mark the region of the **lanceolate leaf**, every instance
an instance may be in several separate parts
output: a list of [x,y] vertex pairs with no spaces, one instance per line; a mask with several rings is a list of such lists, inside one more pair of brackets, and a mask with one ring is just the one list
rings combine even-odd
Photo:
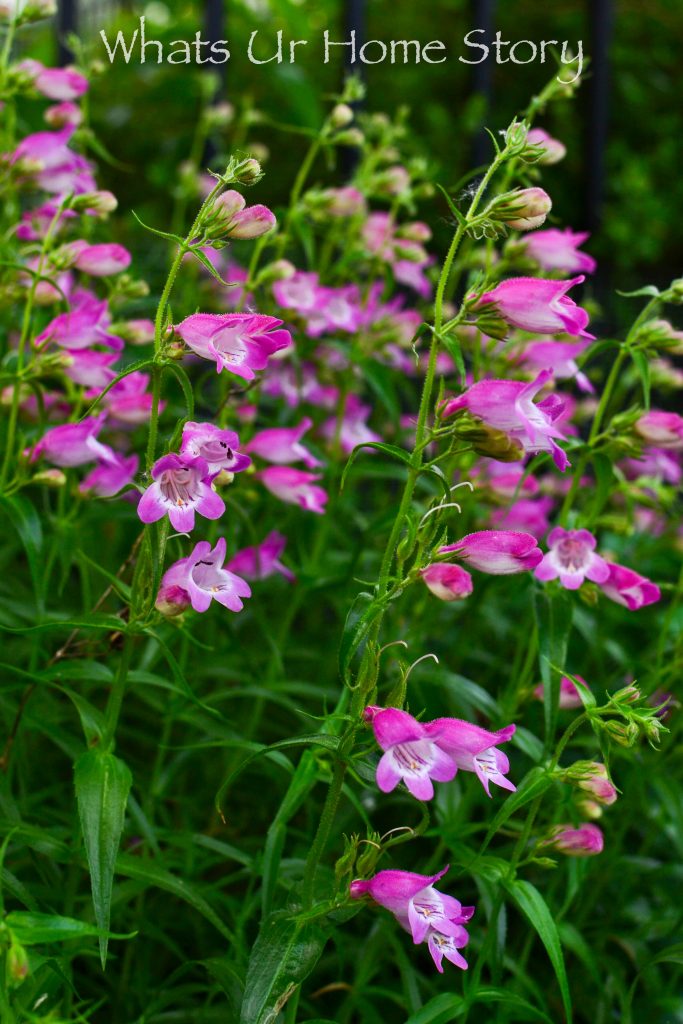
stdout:
[[515,880],[507,885],[508,890],[517,905],[537,932],[547,951],[558,981],[566,1017],[566,1024],[572,1024],[572,1006],[566,970],[558,930],[552,915],[542,895],[531,883],[523,880]]
[[240,1024],[274,1024],[280,1011],[317,964],[328,937],[328,931],[318,923],[298,924],[290,915],[273,915],[264,922],[250,956],[240,1020]]
[[112,754],[95,750],[84,753],[75,763],[74,775],[79,814],[89,867],[95,916],[100,932],[100,954],[103,970],[106,963],[113,880],[116,858],[123,829],[125,810],[132,779],[130,771],[123,761]]

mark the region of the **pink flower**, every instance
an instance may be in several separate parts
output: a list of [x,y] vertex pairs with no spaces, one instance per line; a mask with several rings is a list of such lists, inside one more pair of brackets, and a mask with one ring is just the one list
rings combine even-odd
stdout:
[[229,569],[251,580],[263,580],[278,572],[290,582],[295,582],[295,575],[279,561],[287,542],[286,538],[277,531],[272,531],[260,545],[245,548],[237,552],[228,564]]
[[315,482],[320,479],[320,475],[313,474],[285,466],[273,466],[260,471],[259,476],[266,488],[273,494],[284,502],[297,505],[304,509],[320,514],[324,514],[324,507],[328,500],[328,494],[320,487],[316,486]]
[[73,252],[75,257],[74,264],[77,269],[92,276],[101,277],[109,276],[120,273],[131,264],[131,255],[123,246],[108,243],[91,245],[83,241],[76,241],[69,244],[69,250]]
[[594,393],[594,388],[587,376],[581,372],[576,361],[588,347],[589,341],[565,342],[553,341],[537,341],[526,345],[520,357],[521,364],[530,372],[537,372],[544,369],[552,372],[555,379],[575,379],[578,386],[583,392]]
[[574,232],[570,229],[549,229],[533,232],[524,239],[525,252],[537,262],[543,271],[559,271],[569,273],[591,273],[595,271],[597,264],[594,258],[578,249],[590,236],[588,232]]
[[88,474],[80,484],[79,489],[82,493],[93,492],[101,497],[112,497],[133,481],[138,469],[139,460],[136,454],[127,457],[114,453],[114,461],[100,461],[97,467]]
[[595,824],[585,824],[578,828],[574,828],[569,825],[559,825],[554,828],[551,834],[541,845],[545,847],[549,847],[567,855],[580,857],[596,855],[602,852],[604,845],[603,833]]
[[636,479],[640,477],[647,477],[676,486],[680,483],[683,476],[683,470],[681,466],[681,459],[678,453],[655,447],[645,447],[640,458],[624,460],[623,467],[629,479]]
[[509,380],[482,380],[470,386],[462,395],[446,403],[442,415],[447,417],[464,410],[493,428],[503,432],[524,452],[533,453],[544,451],[550,452],[558,468],[563,472],[570,465],[565,453],[556,443],[555,438],[563,439],[565,435],[554,425],[564,409],[564,404],[551,394],[536,404],[533,400],[536,395],[552,378],[551,372],[543,369],[531,384]]
[[238,451],[239,439],[235,432],[221,429],[210,423],[199,423],[188,421],[183,428],[180,453],[191,458],[202,458],[207,462],[209,473],[213,476],[224,470],[233,473],[245,470],[251,463],[251,459]]
[[[498,203],[494,203],[493,208],[505,223],[514,229],[528,231],[539,227],[545,222],[547,215],[552,208],[552,200],[545,190],[539,187],[532,187],[515,191],[500,197]],[[509,207],[509,214],[507,209],[503,212],[504,207]]]
[[454,761],[458,769],[475,773],[482,784],[488,796],[491,796],[489,788],[490,782],[513,793],[517,788],[505,777],[509,769],[509,761],[505,754],[497,749],[498,745],[509,740],[516,730],[516,726],[512,724],[496,732],[491,732],[468,722],[453,718],[440,718],[425,724],[426,735],[446,754]]
[[173,588],[180,588],[185,591],[194,610],[198,612],[206,612],[214,599],[231,611],[238,612],[244,607],[241,598],[251,597],[251,590],[247,582],[227,569],[223,567],[226,550],[226,540],[221,536],[213,549],[208,541],[198,542],[189,556],[176,562],[167,570],[162,579],[160,593],[170,591],[174,594]]
[[115,351],[100,351],[92,349],[80,349],[72,352],[63,354],[61,364],[67,377],[77,383],[87,388],[102,389],[116,376],[111,366],[119,357],[119,353]]
[[86,78],[81,74],[72,68],[47,68],[37,61],[29,59],[22,62],[18,67],[31,75],[33,84],[37,91],[46,97],[53,100],[64,101],[77,99],[87,91],[89,86]]
[[244,379],[251,380],[255,378],[255,371],[264,369],[270,355],[291,345],[290,331],[279,329],[283,322],[271,316],[243,313],[222,314],[192,314],[175,327],[175,333],[182,338],[191,350],[203,358],[215,361],[218,374],[224,369]]
[[64,101],[56,104],[47,108],[44,112],[44,119],[50,127],[57,129],[67,126],[78,126],[83,121],[83,114],[81,109],[74,103],[70,101]]
[[576,776],[575,780],[579,788],[588,793],[597,802],[606,806],[612,805],[617,799],[617,789],[609,779],[607,770],[604,764],[596,762],[590,762],[580,767],[569,769],[570,773],[576,771]]
[[296,427],[288,428],[271,428],[260,431],[246,445],[245,450],[260,456],[270,462],[280,465],[301,461],[309,468],[314,468],[321,465],[320,461],[299,441],[312,425],[312,420],[306,416]]
[[441,600],[448,602],[464,599],[470,595],[473,589],[472,578],[466,570],[457,565],[446,563],[434,563],[420,570],[420,575],[431,593]]
[[528,132],[527,139],[528,146],[532,146],[541,147],[543,151],[538,163],[542,165],[551,165],[556,163],[563,159],[566,154],[566,148],[563,143],[549,135],[546,131],[540,128],[533,128]]
[[340,217],[347,217],[366,212],[366,203],[362,194],[352,186],[338,188],[329,188],[320,193],[319,199],[324,206],[325,212],[331,216]]
[[[151,413],[153,398],[152,393],[147,390],[150,380],[149,375],[139,371],[135,371],[122,378],[113,385],[103,398],[103,402],[108,410],[111,417],[121,423],[135,425],[148,422]],[[165,403],[161,402],[159,406],[159,411],[163,410]]]
[[99,460],[112,463],[116,458],[115,453],[97,440],[97,436],[103,425],[106,417],[104,413],[94,417],[88,417],[77,423],[60,425],[48,430],[34,447],[30,456],[32,463],[42,455],[56,466],[65,467],[76,466]]
[[273,294],[278,304],[287,309],[293,309],[300,313],[308,313],[315,309],[320,286],[318,273],[296,271],[293,275],[275,282],[273,286]]
[[402,780],[411,794],[420,800],[431,800],[434,794],[432,779],[444,782],[451,781],[455,776],[457,769],[456,762],[428,737],[426,727],[406,712],[395,708],[380,709],[368,708],[365,715],[371,719],[376,740],[384,752],[376,771],[376,781],[379,789],[386,793],[393,791]]
[[50,342],[71,351],[85,349],[97,344],[119,351],[123,346],[121,339],[109,333],[110,317],[106,301],[97,299],[88,292],[75,295],[71,312],[58,314],[36,338],[37,347]]
[[381,436],[369,428],[366,421],[371,413],[371,407],[360,402],[357,396],[351,395],[347,397],[342,418],[340,424],[337,416],[332,416],[323,424],[320,432],[329,442],[333,442],[338,435],[339,444],[342,452],[348,455],[359,445],[382,440]]
[[635,425],[636,432],[651,445],[668,450],[678,451],[683,449],[683,418],[677,414],[656,410],[652,410],[639,418]]
[[660,600],[661,596],[660,588],[647,578],[628,568],[615,563],[607,562],[608,574],[601,584],[604,595],[611,600],[632,610],[637,610]]
[[536,278],[520,277],[504,280],[493,289],[481,296],[474,310],[479,310],[493,304],[497,313],[511,326],[534,333],[545,334],[565,333],[593,339],[585,330],[589,321],[588,313],[565,294],[570,288],[583,282],[584,275],[567,281],[560,281]]
[[359,899],[367,894],[378,904],[391,912],[402,927],[411,934],[415,945],[427,941],[430,953],[439,972],[443,974],[442,961],[444,956],[451,962],[463,969],[467,969],[467,963],[458,951],[468,943],[468,936],[464,926],[474,914],[474,907],[463,907],[458,900],[434,888],[434,884],[447,873],[450,867],[446,866],[443,870],[432,876],[424,876],[416,873],[394,870],[381,871],[368,880],[354,880],[350,887],[350,898]]
[[153,483],[145,490],[138,505],[138,515],[143,523],[156,522],[167,514],[174,529],[180,532],[191,532],[195,523],[195,511],[207,519],[214,520],[220,518],[225,510],[224,502],[212,488],[208,464],[205,459],[173,454],[168,454],[157,461],[152,469]]
[[[583,702],[579,693],[578,688],[573,680],[565,676],[561,679],[560,684],[559,707],[562,709],[571,709],[583,707]],[[534,688],[534,696],[538,699],[542,701],[544,700],[545,689],[542,683]],[[574,678],[590,692],[588,685],[581,676],[575,675]]]
[[542,581],[550,581],[559,577],[562,586],[570,590],[579,589],[586,578],[598,584],[604,584],[609,575],[608,565],[603,558],[595,553],[596,539],[589,531],[584,529],[567,531],[561,527],[556,527],[550,533],[548,539],[549,550],[535,570],[536,578]]
[[484,530],[467,535],[455,543],[440,548],[439,552],[443,554],[452,552],[460,559],[470,566],[483,572],[496,575],[506,575],[531,570],[540,564],[542,557],[536,538],[529,534],[503,530]]

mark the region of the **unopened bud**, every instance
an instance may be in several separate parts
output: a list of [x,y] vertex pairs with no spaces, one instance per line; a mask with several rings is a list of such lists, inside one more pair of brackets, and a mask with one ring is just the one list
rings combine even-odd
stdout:
[[175,617],[181,614],[189,608],[190,604],[190,599],[189,595],[185,589],[177,585],[166,586],[162,585],[159,590],[155,604],[156,609],[163,615],[170,618]]
[[36,474],[32,477],[31,482],[35,484],[42,484],[54,488],[58,488],[62,487],[66,484],[67,480],[66,476],[62,470],[54,468],[50,469],[46,469]]
[[642,695],[640,690],[633,684],[631,684],[615,692],[612,696],[612,700],[618,703],[625,703],[630,704],[635,703],[641,699]]
[[337,130],[344,128],[351,124],[354,118],[354,113],[351,107],[345,103],[339,103],[333,108],[329,119],[331,127]]
[[70,204],[71,208],[75,210],[83,210],[92,211],[99,214],[105,214],[115,211],[118,205],[118,201],[111,191],[103,190],[99,190],[94,192],[83,193],[73,197]]
[[603,728],[606,733],[613,741],[622,746],[627,747],[633,746],[638,737],[639,731],[637,726],[634,722],[625,723],[614,720],[610,720],[604,724]]
[[354,147],[361,147],[364,141],[363,133],[358,128],[351,128],[336,135],[334,140],[337,144]]
[[24,981],[28,975],[29,971],[29,965],[28,958],[25,948],[13,940],[7,953],[7,974],[13,987],[19,987]]
[[234,179],[239,182],[246,185],[251,185],[257,182],[262,177],[263,173],[259,161],[252,157],[238,164],[234,172]]
[[552,201],[548,195],[542,188],[533,187],[525,189],[509,192],[495,198],[488,208],[485,215],[495,221],[501,222],[517,230],[530,230],[540,227],[544,222],[552,207]]
[[567,150],[563,143],[552,137],[542,129],[534,128],[527,135],[526,146],[521,155],[522,160],[528,163],[537,163],[544,166],[550,166],[562,160],[566,155]]
[[524,450],[517,441],[501,430],[492,427],[480,420],[475,419],[466,414],[457,418],[454,427],[454,434],[463,441],[472,445],[473,450],[478,454],[492,458],[502,462],[517,462],[523,460],[525,456]]

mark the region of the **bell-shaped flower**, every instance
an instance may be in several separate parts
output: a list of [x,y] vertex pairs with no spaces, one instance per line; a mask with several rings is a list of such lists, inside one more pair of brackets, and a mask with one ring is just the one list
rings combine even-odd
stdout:
[[683,450],[683,417],[675,413],[656,410],[652,410],[640,416],[635,425],[635,431],[651,445],[667,450]]
[[70,312],[58,314],[36,338],[37,348],[50,342],[70,351],[80,350],[99,345],[118,351],[124,346],[121,339],[109,333],[110,317],[106,300],[101,301],[89,293],[81,293],[75,297]]
[[112,449],[98,441],[97,436],[106,420],[106,413],[86,418],[77,423],[60,425],[49,429],[32,449],[30,456],[32,462],[42,456],[55,465],[62,467],[72,467],[100,460],[107,463],[115,462],[116,456]]
[[431,800],[434,794],[432,780],[443,782],[451,781],[455,776],[457,769],[454,759],[443,751],[436,742],[429,737],[426,727],[407,712],[394,708],[383,709],[371,707],[366,709],[365,719],[371,721],[376,740],[384,753],[378,764],[376,772],[376,782],[381,791],[387,793],[393,791],[402,780],[411,794],[420,800]]
[[552,378],[552,372],[543,369],[531,383],[508,380],[482,380],[472,385],[461,395],[445,404],[441,415],[448,417],[467,410],[472,416],[505,435],[524,453],[550,452],[558,468],[563,471],[570,465],[565,453],[556,443],[555,438],[564,439],[564,433],[554,424],[564,411],[564,403],[553,395],[549,395],[536,404],[533,399]]
[[94,349],[78,349],[64,352],[60,364],[66,376],[76,383],[87,388],[102,389],[117,375],[111,368],[112,364],[119,358],[119,353],[115,351],[101,351]]
[[595,538],[587,529],[569,530],[557,526],[550,533],[548,539],[549,551],[545,555],[535,571],[536,578],[544,582],[559,578],[561,585],[570,590],[578,590],[586,579],[604,585],[609,575],[609,568],[604,559],[595,552],[597,542]]
[[438,551],[442,554],[451,553],[471,567],[486,573],[496,575],[507,575],[532,570],[541,562],[543,556],[535,537],[530,534],[505,530],[484,530],[467,535],[455,543],[441,547]]
[[255,379],[255,372],[266,367],[270,355],[292,345],[289,331],[280,329],[282,321],[270,316],[244,313],[214,314],[199,314],[190,315],[174,328],[176,334],[181,337],[193,352],[203,358],[215,361],[218,373],[224,369],[246,380]]
[[549,516],[554,504],[553,499],[548,496],[544,496],[536,498],[522,498],[514,502],[508,508],[497,508],[492,510],[490,518],[493,525],[498,528],[511,530],[532,534],[538,541],[548,532],[550,525]]
[[302,508],[323,515],[325,506],[328,500],[328,496],[324,489],[316,485],[321,476],[286,466],[272,466],[260,471],[259,476],[265,487],[273,494],[284,502],[297,505]]
[[660,600],[661,596],[660,588],[654,583],[631,569],[615,563],[607,562],[608,575],[601,583],[601,587],[606,597],[630,610],[637,610]]
[[533,146],[540,148],[541,154],[537,161],[541,165],[552,165],[562,160],[565,156],[567,151],[565,145],[560,141],[552,137],[544,130],[540,128],[532,128],[528,133],[526,142],[529,147]]
[[194,528],[195,512],[208,519],[213,520],[220,518],[225,510],[225,503],[212,488],[208,463],[203,458],[192,458],[186,455],[168,454],[157,461],[152,469],[153,482],[141,496],[138,506],[138,515],[143,523],[156,522],[167,514],[174,529],[180,532],[189,532]]
[[81,239],[69,244],[68,251],[73,255],[73,265],[82,272],[97,277],[106,277],[120,273],[130,265],[132,256],[123,246],[112,243],[107,243],[91,245]]
[[586,278],[582,275],[566,281],[521,277],[504,280],[493,289],[483,294],[475,307],[475,311],[483,310],[488,306],[494,306],[497,314],[512,327],[538,334],[567,334],[593,338],[586,330],[589,320],[589,314],[566,295],[570,288],[583,282]]
[[22,61],[16,68],[30,75],[33,85],[38,92],[51,100],[66,101],[77,99],[87,91],[89,86],[88,81],[82,74],[72,68],[52,68],[46,67],[36,60],[29,59]]
[[279,560],[286,546],[287,540],[285,536],[276,531],[272,531],[260,544],[242,549],[235,554],[228,564],[229,569],[250,580],[262,580],[279,573],[291,582],[295,582],[295,575]]
[[[561,678],[560,682],[559,705],[559,709],[574,709],[583,707],[583,702],[577,686],[574,680],[577,680],[580,685],[590,692],[588,685],[583,677],[575,674],[574,679],[565,676]],[[535,697],[539,700],[544,701],[545,689],[543,682],[535,687],[533,692]]]
[[602,852],[604,845],[603,832],[594,824],[585,824],[576,829],[569,825],[557,825],[540,845],[557,851],[569,856],[583,857],[596,855]]
[[372,410],[370,406],[360,402],[357,396],[349,395],[346,400],[341,420],[336,416],[332,416],[323,424],[320,432],[331,444],[337,439],[342,452],[349,455],[358,445],[382,441],[382,437],[367,426],[367,420]]
[[79,486],[79,490],[83,493],[91,492],[101,497],[112,497],[125,487],[132,483],[138,469],[139,459],[137,455],[133,454],[127,457],[114,452],[114,460],[99,461],[98,466],[85,477]]
[[198,612],[206,612],[214,599],[231,611],[238,612],[243,608],[242,598],[251,597],[251,590],[247,582],[223,566],[226,550],[226,538],[220,537],[212,549],[210,542],[204,541],[197,543],[189,556],[176,562],[167,570],[162,579],[160,593],[176,586],[185,591],[194,610]]
[[239,446],[239,438],[235,432],[222,429],[211,423],[200,423],[189,421],[183,427],[180,451],[182,455],[204,459],[208,465],[209,473],[213,476],[223,471],[234,473],[245,470],[251,463],[251,459],[237,450]]
[[524,238],[523,242],[526,253],[545,271],[559,271],[569,273],[593,273],[597,265],[596,260],[586,253],[582,252],[579,248],[590,236],[588,232],[575,232],[568,228],[563,230],[551,229],[536,231]]
[[297,271],[287,277],[275,282],[273,286],[273,294],[277,303],[285,309],[291,309],[304,314],[311,312],[315,309],[320,289],[319,276],[313,272]]
[[257,433],[247,444],[245,450],[277,465],[284,465],[299,461],[303,462],[308,468],[316,468],[322,464],[301,442],[301,438],[312,427],[312,420],[306,416],[296,427],[286,428],[268,428]]
[[433,563],[420,570],[420,576],[432,594],[441,600],[448,602],[463,600],[471,594],[473,589],[472,578],[466,570],[457,565],[446,563]]
[[454,718],[441,718],[425,724],[426,734],[438,747],[454,761],[458,769],[475,773],[482,784],[488,796],[491,796],[489,785],[493,783],[502,788],[513,792],[517,789],[506,776],[509,770],[509,761],[505,754],[497,749],[498,745],[509,740],[516,730],[516,726],[512,724],[496,732],[491,732],[476,725]]
[[[126,425],[136,425],[149,422],[150,416],[153,404],[153,397],[152,392],[147,390],[150,382],[150,376],[137,370],[118,380],[104,396],[102,401],[112,419]],[[158,408],[159,412],[163,411],[166,402],[160,402]]]
[[411,934],[415,944],[426,943],[438,970],[443,973],[442,960],[444,956],[457,966],[466,969],[468,964],[458,951],[468,943],[468,934],[463,926],[473,917],[475,907],[465,907],[456,899],[436,889],[435,884],[450,870],[448,865],[443,870],[431,876],[397,870],[387,870],[379,872],[368,880],[355,879],[350,886],[351,899],[360,899],[367,895],[376,903],[391,912],[402,927]]

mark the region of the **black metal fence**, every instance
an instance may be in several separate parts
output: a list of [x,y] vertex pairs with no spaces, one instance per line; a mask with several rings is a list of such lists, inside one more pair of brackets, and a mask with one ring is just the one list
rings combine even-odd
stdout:
[[[605,152],[609,121],[610,75],[610,49],[614,20],[614,0],[585,0],[586,14],[590,36],[589,51],[591,62],[586,95],[587,116],[584,143],[584,173],[582,186],[585,226],[593,232],[599,227],[605,192]],[[59,62],[66,65],[71,58],[67,40],[70,33],[86,30],[88,23],[93,25],[93,13],[102,24],[102,16],[112,9],[112,0],[88,0],[79,10],[79,0],[58,0],[58,12],[56,21]],[[205,38],[212,41],[226,38],[229,0],[203,0]],[[489,111],[494,101],[494,64],[487,60],[472,66],[471,91],[483,98],[483,111]],[[473,25],[483,30],[480,42],[491,43],[495,35],[497,0],[470,0]],[[344,20],[347,31],[355,30],[358,48],[367,38],[368,0],[340,0],[344,5]],[[488,136],[482,131],[475,136],[473,157],[476,165],[485,162],[489,149]],[[219,90],[225,96],[227,81],[227,65],[221,65]]]

